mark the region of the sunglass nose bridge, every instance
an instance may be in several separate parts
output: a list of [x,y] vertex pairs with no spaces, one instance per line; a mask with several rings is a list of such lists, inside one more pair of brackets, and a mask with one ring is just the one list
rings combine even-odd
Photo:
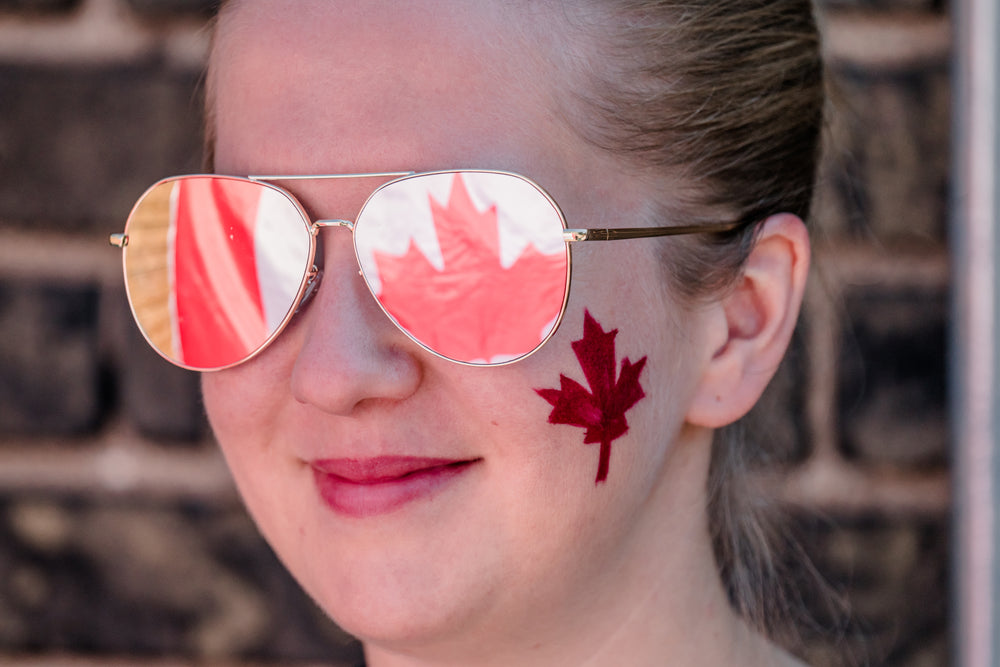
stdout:
[[331,227],[344,227],[353,232],[355,225],[353,221],[338,219],[322,219],[313,222],[311,228],[313,235],[316,235],[322,228]]

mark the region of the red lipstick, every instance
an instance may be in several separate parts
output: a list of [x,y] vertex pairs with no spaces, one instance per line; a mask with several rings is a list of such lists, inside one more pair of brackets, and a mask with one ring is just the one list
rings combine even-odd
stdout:
[[431,496],[453,481],[478,460],[460,460],[436,458],[386,456],[366,459],[341,458],[310,461],[319,494],[326,505],[336,513],[353,518],[362,518],[392,512],[409,503]]

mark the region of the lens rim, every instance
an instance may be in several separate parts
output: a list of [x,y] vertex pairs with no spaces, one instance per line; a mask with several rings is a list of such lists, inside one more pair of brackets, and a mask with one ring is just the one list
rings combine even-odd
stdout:
[[128,268],[129,256],[129,242],[124,243],[122,255],[122,266],[127,300],[133,319],[146,342],[158,355],[173,365],[188,370],[202,372],[212,372],[231,368],[251,360],[268,347],[284,330],[295,315],[304,295],[316,276],[315,261],[317,249],[316,233],[317,229],[299,201],[289,192],[280,186],[250,178],[215,174],[188,174],[161,179],[146,189],[133,205],[125,224],[123,234],[127,240],[137,211],[150,194],[157,188],[167,184],[200,179],[227,180],[252,184],[258,187],[272,190],[282,195],[293,207],[304,226],[308,235],[309,247],[307,259],[302,269],[302,276],[294,297],[279,325],[253,351],[234,362],[215,366],[196,366],[174,358],[154,343],[139,317],[135,308]]
[[[352,228],[352,239],[356,260],[366,287],[381,310],[390,320],[395,327],[420,347],[434,356],[452,363],[470,367],[484,368],[504,366],[519,362],[533,355],[551,339],[559,328],[565,314],[570,294],[572,270],[572,260],[571,243],[563,242],[566,261],[565,279],[563,287],[563,296],[557,316],[549,331],[530,351],[510,359],[497,362],[473,362],[452,358],[433,349],[413,335],[383,306],[364,271],[364,266],[358,247],[356,229]],[[493,174],[513,178],[530,186],[550,205],[557,215],[562,231],[568,229],[566,218],[558,203],[535,181],[518,173],[502,170],[480,169],[449,169],[435,171],[411,173],[388,181],[379,186],[368,196],[355,217],[354,228],[363,219],[364,211],[372,200],[384,189],[408,180],[445,175],[468,174]]]

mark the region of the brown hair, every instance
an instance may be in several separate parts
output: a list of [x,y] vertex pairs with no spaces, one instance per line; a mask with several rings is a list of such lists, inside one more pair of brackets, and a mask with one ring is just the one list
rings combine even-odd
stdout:
[[[571,124],[583,138],[641,168],[672,175],[657,212],[661,223],[697,222],[725,217],[752,223],[778,212],[790,212],[806,220],[810,211],[825,101],[820,39],[810,0],[593,0],[586,4],[599,14],[579,24],[596,54],[582,64],[590,69],[584,91],[567,104]],[[668,263],[677,290],[691,297],[712,293],[734,280],[749,248],[754,226],[749,224],[743,234],[701,245],[702,253],[681,252]],[[680,193],[674,185],[678,180],[689,186]]]
[[[804,219],[809,217],[824,114],[825,96],[819,33],[810,0],[590,0],[570,20],[589,44],[573,61],[586,84],[564,103],[567,121],[586,140],[666,184],[661,201],[654,203],[652,224],[694,223],[725,218],[749,223],[733,234],[676,239],[665,245],[664,267],[675,290],[690,302],[716,294],[734,282],[753,244],[756,224],[775,212],[790,212]],[[765,509],[746,489],[748,450],[739,424],[716,432],[708,484],[709,520],[717,562],[735,608],[754,626],[785,645],[798,644],[794,617],[800,615],[774,549],[779,534]]]

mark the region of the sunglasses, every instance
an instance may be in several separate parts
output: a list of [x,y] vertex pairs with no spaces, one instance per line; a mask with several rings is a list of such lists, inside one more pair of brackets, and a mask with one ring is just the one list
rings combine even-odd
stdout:
[[[567,304],[571,274],[570,243],[733,231],[743,223],[718,223],[689,226],[613,229],[569,229],[557,204],[541,187],[526,177],[507,172],[486,170],[453,170],[426,173],[400,172],[306,176],[261,176],[187,175],[163,179],[147,190],[132,208],[123,233],[111,235],[111,244],[122,248],[126,293],[137,325],[154,350],[176,366],[199,371],[223,370],[259,355],[282,331],[320,283],[323,266],[316,264],[319,231],[329,226],[351,229],[361,277],[385,314],[405,335],[436,356],[465,365],[497,366],[523,359],[539,349],[557,330]],[[274,182],[344,178],[386,180],[367,199],[353,221],[336,219],[311,220],[298,199]]]

